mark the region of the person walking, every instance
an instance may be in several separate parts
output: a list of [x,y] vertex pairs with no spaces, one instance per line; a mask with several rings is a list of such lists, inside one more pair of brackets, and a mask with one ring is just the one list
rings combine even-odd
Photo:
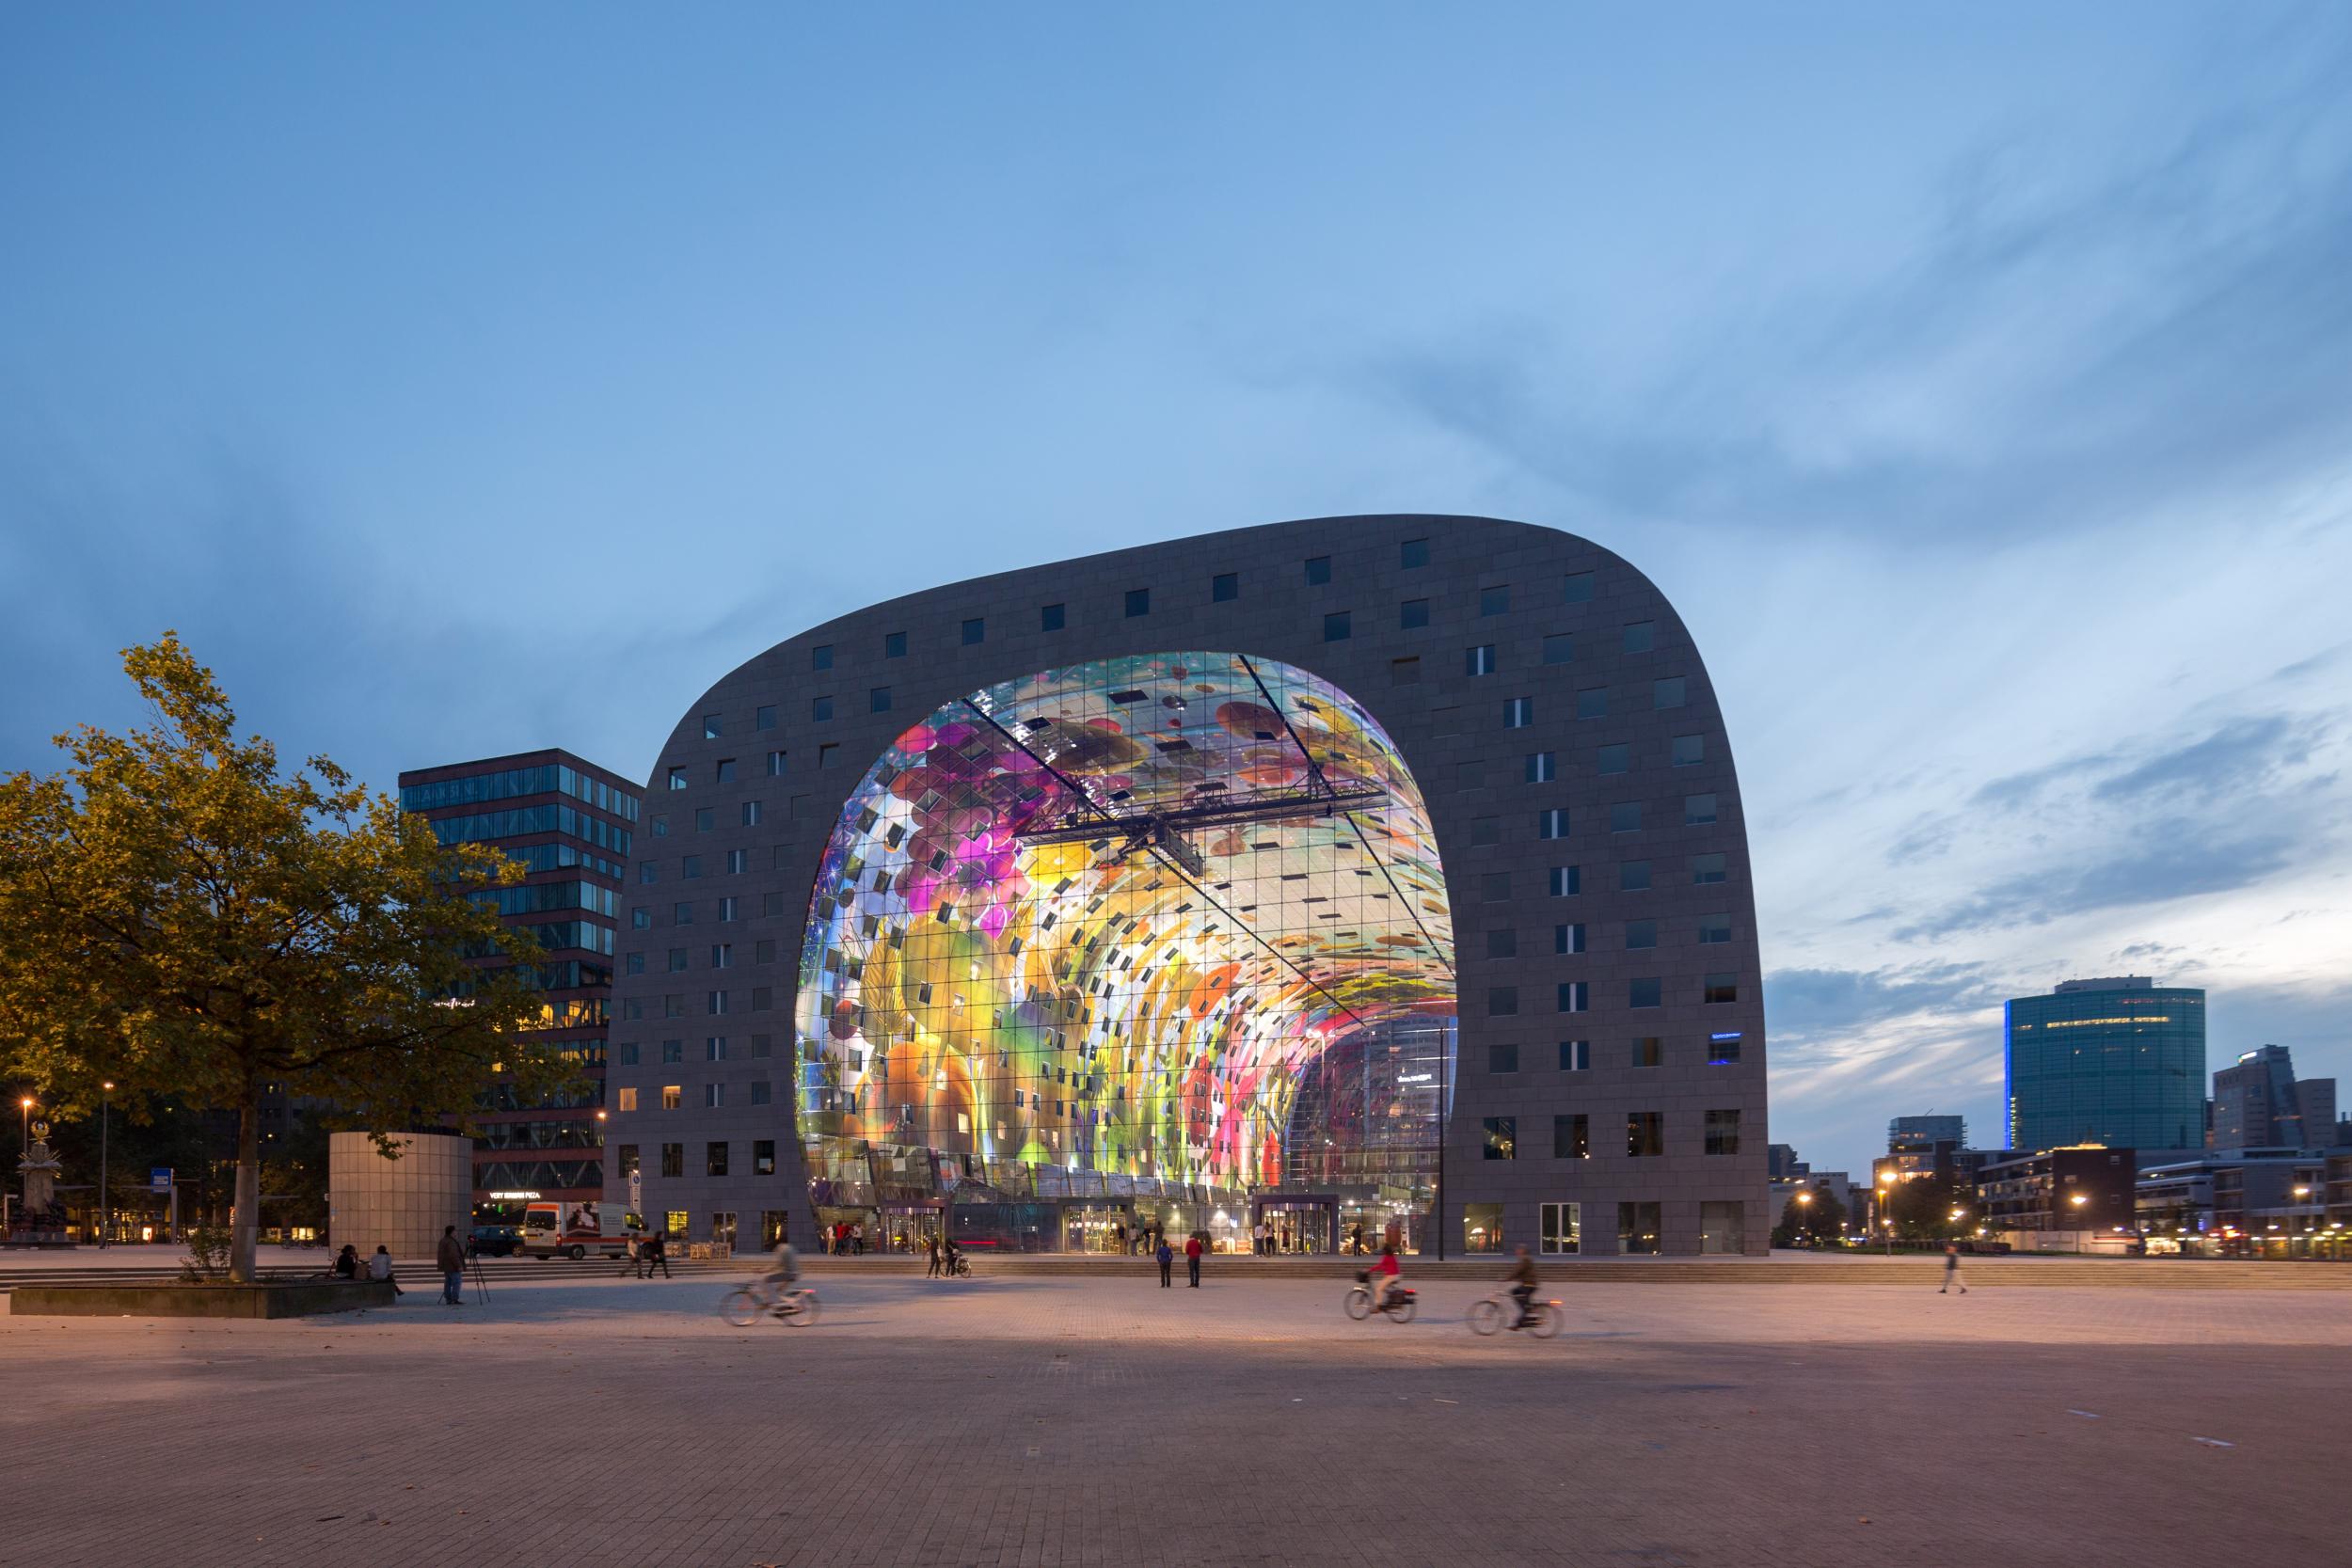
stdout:
[[1960,1252],[1956,1242],[1947,1241],[1945,1252],[1944,1282],[1939,1287],[1939,1293],[1946,1293],[1952,1286],[1957,1285],[1961,1293],[1967,1293],[1967,1288],[1960,1275]]
[[1204,1250],[1200,1232],[1196,1230],[1188,1237],[1184,1250],[1187,1265],[1189,1288],[1199,1288],[1200,1281],[1201,1257]]
[[442,1304],[460,1307],[464,1304],[462,1294],[466,1259],[463,1243],[458,1241],[453,1224],[445,1227],[437,1248],[437,1264],[443,1275]]
[[1360,1257],[1366,1250],[1363,1224],[1359,1221],[1354,1225],[1350,1241],[1350,1252]]
[[381,1243],[368,1261],[368,1275],[373,1280],[379,1280],[392,1285],[396,1298],[405,1293],[397,1284],[393,1275],[392,1260],[386,1246]]
[[655,1267],[660,1267],[665,1279],[673,1277],[666,1257],[666,1232],[650,1232],[647,1237],[643,1253],[645,1269],[644,1277],[650,1280]]
[[1171,1271],[1174,1253],[1163,1235],[1159,1240],[1154,1255],[1158,1263],[1161,1288],[1172,1288]]
[[940,1277],[942,1270],[942,1262],[939,1235],[935,1232],[927,1232],[926,1238],[929,1260],[927,1277]]
[[622,1273],[625,1277],[641,1277],[640,1248],[640,1237],[633,1231],[626,1235],[622,1259]]

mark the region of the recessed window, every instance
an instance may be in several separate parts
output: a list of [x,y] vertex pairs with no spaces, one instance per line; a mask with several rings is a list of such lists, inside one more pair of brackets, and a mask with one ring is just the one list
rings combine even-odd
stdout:
[[834,718],[834,700],[831,695],[816,697],[811,699],[811,721],[828,721]]
[[1212,602],[1228,602],[1237,600],[1239,595],[1239,580],[1237,573],[1229,572],[1215,575],[1212,579]]
[[1486,1160],[1511,1160],[1516,1158],[1516,1117],[1484,1117],[1483,1158]]
[[684,973],[689,967],[689,949],[682,947],[673,947],[667,950],[667,967],[669,973]]
[[1485,767],[1481,762],[1464,762],[1455,764],[1455,789],[1459,792],[1484,790],[1486,784]]
[[1571,634],[1558,633],[1545,636],[1542,645],[1542,662],[1547,665],[1564,665],[1573,662],[1573,639]]
[[1500,817],[1483,816],[1472,819],[1470,841],[1473,847],[1488,847],[1501,843]]
[[1731,939],[1731,916],[1726,912],[1702,915],[1698,920],[1697,940],[1700,944],[1728,943]]
[[1555,865],[1549,868],[1549,895],[1556,897],[1581,895],[1581,865]]
[[722,784],[733,782],[736,777],[736,760],[732,758],[726,758],[716,761],[714,768],[714,781]]
[[672,766],[667,770],[667,778],[668,787],[672,790],[683,790],[689,787],[688,768],[681,766]]
[[885,686],[869,689],[869,712],[879,714],[890,712],[892,705],[892,694],[890,687]]
[[1491,644],[1470,647],[1465,650],[1465,674],[1471,676],[1481,676],[1496,673],[1498,667],[1496,646]]
[[1324,585],[1331,581],[1331,558],[1327,555],[1307,559],[1304,563],[1305,581],[1310,585]]
[[655,815],[650,818],[651,833],[655,837],[669,836],[669,817],[665,815]]
[[775,729],[777,722],[777,708],[772,705],[757,706],[755,711],[755,730],[764,731]]
[[1512,927],[1489,929],[1486,934],[1486,957],[1491,959],[1509,959],[1518,956],[1517,929]]
[[[717,917],[720,923],[733,923],[738,920],[739,905],[737,897],[727,896],[717,900]],[[731,869],[738,869],[731,864]]]
[[1559,1041],[1559,1069],[1565,1071],[1584,1071],[1590,1069],[1590,1042],[1585,1040]]
[[[771,1083],[765,1079],[752,1081],[750,1087],[750,1103],[755,1106],[768,1105],[771,1101]],[[757,1172],[757,1174],[771,1174],[771,1172]]]
[[1580,923],[1555,924],[1555,953],[1562,955],[1581,954],[1586,952],[1586,935],[1584,924]]
[[1545,839],[1564,839],[1569,835],[1569,814],[1567,808],[1546,808],[1537,814],[1538,837]]
[[681,877],[685,879],[696,879],[702,875],[702,863],[700,856],[690,855],[681,858]]
[[681,1064],[683,1060],[683,1041],[678,1039],[671,1039],[661,1042],[661,1060],[664,1065]]
[[762,803],[757,800],[746,800],[739,803],[739,811],[740,826],[757,826],[762,820]]
[[[1553,1157],[1557,1159],[1581,1159],[1590,1157],[1589,1118],[1585,1114],[1555,1115],[1553,1118]],[[1561,1250],[1554,1246],[1546,1250]]]
[[1672,765],[1677,767],[1697,765],[1705,761],[1705,740],[1702,735],[1676,736],[1672,744]]
[[715,714],[707,714],[702,719],[703,739],[713,739],[721,737],[723,731],[722,716]]
[[766,756],[766,773],[771,776],[781,776],[787,771],[787,753],[784,750],[770,751]]
[[1426,627],[1430,621],[1430,601],[1424,598],[1401,601],[1399,623],[1401,629],[1413,629]]
[[652,925],[651,911],[641,906],[631,909],[631,918],[632,927],[638,929],[649,929]]
[[1491,1042],[1488,1048],[1488,1070],[1492,1073],[1515,1073],[1518,1071],[1518,1046],[1513,1042]]
[[1708,1061],[1709,1065],[1729,1065],[1738,1063],[1740,1058],[1741,1034],[1738,1032],[1716,1032],[1709,1036]]
[[1705,1154],[1712,1156],[1730,1156],[1739,1154],[1740,1144],[1740,1112],[1737,1109],[1712,1109],[1705,1112]]
[[1636,1111],[1628,1113],[1627,1132],[1627,1152],[1629,1157],[1658,1157],[1663,1155],[1662,1113],[1656,1111]]
[[1562,1013],[1581,1013],[1589,1010],[1589,982],[1579,980],[1559,983],[1557,987],[1556,1010]]
[[1400,552],[1400,566],[1405,569],[1416,569],[1425,566],[1429,560],[1429,540],[1425,538],[1402,541]]
[[[660,1174],[666,1178],[681,1177],[683,1172],[683,1143],[665,1143],[660,1146]],[[674,1087],[664,1091],[664,1109],[678,1108],[672,1097],[679,1092]]]
[[1610,808],[1610,823],[1612,832],[1631,832],[1640,831],[1642,826],[1642,804],[1638,801],[1621,801],[1613,803]]
[[961,641],[965,647],[984,643],[986,632],[985,619],[981,617],[965,618],[961,624]]
[[1064,628],[1066,609],[1065,605],[1057,603],[1041,607],[1041,630],[1047,632],[1058,631]]
[[[707,1143],[706,1164],[707,1175],[713,1177],[723,1177],[728,1174],[728,1146],[725,1142],[713,1142]],[[723,1103],[723,1085],[712,1084],[707,1086],[707,1103],[714,1107]]]
[[1621,891],[1637,891],[1648,889],[1651,885],[1651,869],[1648,861],[1632,861],[1620,863],[1619,886]]
[[1393,685],[1418,684],[1422,679],[1421,659],[1417,657],[1391,659],[1391,681]]
[[1736,974],[1709,974],[1705,977],[1703,998],[1705,1004],[1729,1004],[1738,1001],[1738,987]]
[[834,662],[834,650],[831,644],[814,646],[811,650],[811,670],[820,672],[832,669]]
[[729,874],[739,875],[747,873],[749,869],[750,851],[745,848],[727,851],[726,869]]
[[1491,1017],[1513,1016],[1518,1012],[1518,1000],[1517,987],[1490,987],[1487,995],[1487,1015]]
[[908,634],[904,631],[896,631],[885,634],[884,644],[885,657],[893,658],[904,657],[908,648]]
[[1634,978],[1628,981],[1628,1008],[1638,1009],[1660,1007],[1662,1004],[1662,978],[1654,976]]
[[1480,594],[1480,613],[1482,617],[1499,615],[1508,612],[1510,602],[1510,592],[1507,584],[1483,588]]
[[1677,676],[1660,679],[1653,683],[1653,705],[1655,709],[1663,710],[1686,706],[1686,678]]
[[651,884],[659,881],[657,862],[648,862],[640,863],[639,867],[641,883]]
[[1662,1039],[1658,1037],[1640,1037],[1631,1041],[1630,1065],[1638,1069],[1657,1068],[1662,1065]]
[[706,1040],[706,1061],[723,1061],[727,1054],[725,1037],[708,1037]]
[[1503,706],[1503,725],[1506,729],[1528,727],[1533,724],[1534,705],[1532,697],[1516,697],[1505,700]]
[[715,808],[697,808],[694,814],[696,830],[699,833],[715,830]]
[[[633,1113],[639,1109],[637,1089],[633,1087],[623,1087],[618,1090],[617,1109],[624,1113]],[[629,1060],[633,1062],[634,1054],[632,1050]]]
[[1719,883],[1726,879],[1725,856],[1720,852],[1691,857],[1692,881],[1695,884]]
[[1653,919],[1628,921],[1625,927],[1625,947],[1629,950],[1655,948],[1658,944],[1658,922]]
[[1686,826],[1692,826],[1713,824],[1718,820],[1717,796],[1712,793],[1685,796],[1684,822]]
[[[818,746],[818,752],[817,767],[820,770],[829,768],[838,760],[836,754],[840,749],[838,743],[823,743]],[[796,815],[800,814],[796,806]]]
[[1589,602],[1593,596],[1594,574],[1590,572],[1567,574],[1564,578],[1564,589],[1563,601],[1568,603]]
[[1629,654],[1651,652],[1654,646],[1654,623],[1646,621],[1628,624],[1622,629],[1622,652]]
[[1147,587],[1126,590],[1124,596],[1124,614],[1131,619],[1150,614],[1151,592]]
[[1576,718],[1580,720],[1600,719],[1607,716],[1607,688],[1595,688],[1580,689],[1576,695]]
[[1507,901],[1511,895],[1511,877],[1508,871],[1485,873],[1480,878],[1482,901],[1488,902]]
[[682,1085],[662,1085],[660,1098],[662,1110],[675,1111],[682,1108],[683,1099]]
[[1347,640],[1351,637],[1352,621],[1350,612],[1346,611],[1327,612],[1324,618],[1324,641],[1328,642]]
[[1597,773],[1604,776],[1624,774],[1629,771],[1630,743],[1616,743],[1597,748],[1596,757]]
[[1525,761],[1525,782],[1533,784],[1553,782],[1556,777],[1556,754],[1550,751],[1527,754]]

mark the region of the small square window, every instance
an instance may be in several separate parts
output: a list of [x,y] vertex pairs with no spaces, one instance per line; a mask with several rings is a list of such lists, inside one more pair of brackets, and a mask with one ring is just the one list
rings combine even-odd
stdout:
[[1483,816],[1471,820],[1471,843],[1473,847],[1486,847],[1499,844],[1501,840],[1500,818],[1493,816]]
[[1057,603],[1041,606],[1041,631],[1050,632],[1063,630],[1066,621],[1066,605]]
[[694,814],[696,832],[706,832],[715,830],[715,808],[697,808]]
[[1628,980],[1628,1007],[1635,1009],[1653,1008],[1662,1006],[1662,979],[1659,977],[1641,977]]
[[1693,884],[1720,883],[1726,879],[1725,856],[1720,852],[1691,857],[1692,880]]
[[1418,684],[1421,679],[1421,659],[1417,657],[1409,657],[1391,660],[1391,681],[1393,685]]
[[1653,683],[1654,708],[1661,710],[1678,708],[1686,705],[1686,678],[1677,676],[1660,679]]
[[963,646],[977,645],[985,641],[985,618],[975,617],[962,620],[961,629],[961,641]]
[[811,670],[820,672],[832,669],[834,661],[834,648],[828,644],[813,646],[811,650]]
[[755,716],[755,730],[764,731],[775,729],[777,722],[777,707],[772,705],[756,706]]
[[617,1110],[626,1113],[632,1113],[638,1110],[638,1090],[634,1087],[623,1087],[618,1090],[618,1098]]
[[1498,667],[1496,646],[1491,644],[1469,647],[1465,651],[1465,674],[1470,676],[1481,676],[1496,673]]
[[723,784],[733,782],[736,777],[736,760],[731,758],[717,760],[714,768],[714,781]]
[[651,911],[641,906],[631,909],[631,918],[632,927],[636,929],[649,929],[653,924]]
[[1348,640],[1351,635],[1351,613],[1347,611],[1327,612],[1324,618],[1324,641],[1328,642]]
[[1612,832],[1640,832],[1642,825],[1642,804],[1638,801],[1621,801],[1613,803],[1610,808],[1610,823]]
[[683,790],[689,787],[688,768],[681,766],[672,766],[667,770],[667,779],[668,786],[672,791]]
[[1553,1157],[1559,1159],[1581,1159],[1590,1157],[1589,1120],[1585,1114],[1554,1115]]
[[676,902],[673,908],[673,926],[681,926],[693,924],[693,905],[690,902]]
[[1555,953],[1561,955],[1581,954],[1586,952],[1586,929],[1582,923],[1555,924]]
[[890,712],[892,705],[892,693],[890,686],[875,687],[869,689],[869,713],[879,714]]
[[726,867],[728,874],[739,875],[747,873],[749,869],[750,851],[745,848],[727,851]]
[[650,884],[658,882],[658,863],[650,862],[640,863],[640,883]]
[[1538,837],[1544,839],[1564,839],[1569,835],[1569,813],[1567,808],[1546,808],[1537,814]]
[[1657,1068],[1662,1066],[1662,1039],[1658,1037],[1639,1037],[1632,1041],[1630,1059],[1630,1066],[1639,1069]]
[[1562,1013],[1581,1013],[1589,1011],[1589,982],[1579,980],[1559,983],[1557,987],[1556,1010]]
[[1533,784],[1553,782],[1556,778],[1556,754],[1550,751],[1528,754],[1525,759],[1525,782]]
[[1740,1112],[1737,1109],[1717,1109],[1705,1112],[1705,1154],[1712,1156],[1730,1156],[1739,1154],[1740,1144]]
[[1651,652],[1654,646],[1654,622],[1638,622],[1625,625],[1622,630],[1622,652],[1629,654]]
[[702,865],[701,857],[691,855],[682,857],[681,865],[681,876],[683,879],[698,879],[702,874]]
[[1584,1071],[1590,1069],[1590,1046],[1587,1040],[1559,1041],[1559,1069],[1563,1071]]
[[1149,615],[1151,604],[1151,591],[1147,588],[1128,589],[1124,594],[1124,613],[1129,619]]
[[1685,796],[1685,826],[1693,826],[1712,824],[1718,820],[1717,796],[1712,793]]
[[660,1097],[662,1109],[666,1111],[682,1109],[683,1098],[682,1085],[662,1085]]
[[[731,895],[718,899],[717,918],[722,923],[733,923],[739,919],[739,900]],[[741,854],[740,850],[734,854]]]
[[1229,602],[1237,600],[1239,596],[1239,581],[1237,573],[1229,572],[1214,575],[1212,580],[1212,602]]
[[1709,974],[1704,979],[1703,1003],[1710,1005],[1737,1003],[1738,998],[1738,987],[1736,974]]
[[1425,538],[1402,541],[1400,552],[1400,564],[1403,569],[1417,569],[1427,565],[1429,559],[1429,540]]
[[1700,944],[1728,943],[1731,939],[1731,917],[1727,913],[1703,914],[1698,921],[1697,940]]
[[1508,900],[1511,895],[1511,874],[1507,871],[1484,873],[1481,878],[1482,902],[1499,902]]
[[1549,895],[1555,897],[1577,895],[1581,893],[1581,865],[1553,865],[1549,870]]
[[1400,605],[1400,629],[1415,629],[1428,626],[1430,620],[1430,601],[1424,598],[1404,600]]
[[667,815],[655,815],[650,819],[652,836],[669,836],[669,818]]
[[812,721],[830,721],[834,715],[834,700],[831,695],[811,698],[810,714]]
[[641,975],[646,973],[644,954],[632,952],[625,956],[625,972],[630,975]]
[[901,657],[906,655],[908,647],[908,634],[904,631],[896,631],[884,634],[884,650],[885,657],[892,658]]
[[1568,603],[1581,603],[1589,601],[1593,598],[1594,574],[1590,572],[1567,574],[1564,578],[1564,589],[1563,601]]
[[[708,1142],[707,1146],[706,1164],[707,1176],[723,1177],[728,1174],[728,1145],[723,1142]],[[707,1085],[707,1104],[715,1107],[723,1104],[723,1085],[714,1083]]]
[[1580,689],[1577,694],[1576,717],[1580,720],[1600,719],[1607,716],[1607,688],[1596,688]]
[[1700,764],[1706,759],[1704,736],[1692,735],[1675,737],[1672,744],[1672,765],[1677,767]]
[[1549,665],[1565,665],[1573,662],[1573,639],[1571,633],[1546,634],[1542,645],[1542,663]]
[[1625,947],[1629,950],[1655,948],[1658,944],[1658,922],[1653,919],[1628,921],[1625,927]]
[[1620,863],[1619,886],[1621,891],[1639,891],[1648,889],[1651,885],[1651,868],[1648,861],[1632,861]]
[[762,820],[762,803],[757,800],[746,800],[739,803],[739,821],[741,826],[757,826]]
[[[1630,1157],[1657,1157],[1662,1155],[1662,1113],[1655,1111],[1636,1111],[1628,1114],[1627,1153]],[[1654,1209],[1656,1204],[1643,1206]]]
[[706,714],[702,720],[703,738],[707,739],[721,738],[723,731],[722,716],[715,714]]
[[640,1060],[640,1045],[635,1042],[626,1042],[617,1046],[617,1060],[619,1065],[629,1066],[638,1065]]
[[1455,775],[1455,789],[1462,792],[1483,790],[1486,784],[1485,768],[1483,764],[1476,762],[1456,763]]
[[1709,1065],[1731,1065],[1740,1062],[1742,1036],[1738,1032],[1720,1032],[1709,1035],[1708,1061]]
[[1486,957],[1490,959],[1508,959],[1518,957],[1518,929],[1511,927],[1489,929],[1486,934]]
[[1596,759],[1597,773],[1605,776],[1619,775],[1629,772],[1630,768],[1630,748],[1629,743],[1616,743],[1597,748]]
[[667,950],[667,967],[669,973],[684,973],[689,967],[689,950],[683,947],[674,947]]
[[1516,1158],[1516,1117],[1484,1117],[1483,1157],[1486,1160],[1511,1160]]
[[750,1086],[750,1103],[755,1107],[771,1103],[771,1085],[769,1080],[761,1079],[753,1081]]
[[1331,558],[1327,555],[1307,559],[1304,563],[1305,581],[1310,585],[1323,585],[1331,581]]
[[1503,706],[1503,726],[1508,729],[1528,727],[1533,724],[1534,705],[1532,697],[1516,697],[1505,700]]
[[672,1039],[661,1042],[661,1060],[664,1065],[678,1064],[683,1063],[683,1040]]
[[727,1055],[725,1037],[708,1037],[706,1040],[706,1061],[724,1061]]
[[1482,588],[1480,594],[1480,616],[1485,617],[1507,613],[1510,602],[1510,592],[1507,584]]
[[766,773],[771,776],[781,776],[786,772],[787,754],[784,750],[770,751],[766,757]]
[[1490,987],[1487,993],[1487,1015],[1491,1017],[1514,1016],[1518,1012],[1518,999],[1517,987]]

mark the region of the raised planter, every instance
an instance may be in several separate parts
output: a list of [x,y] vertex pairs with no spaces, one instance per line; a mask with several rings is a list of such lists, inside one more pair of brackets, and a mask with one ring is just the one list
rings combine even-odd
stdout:
[[272,1319],[352,1311],[391,1305],[396,1297],[391,1282],[312,1279],[246,1284],[132,1283],[17,1286],[9,1295],[11,1315]]

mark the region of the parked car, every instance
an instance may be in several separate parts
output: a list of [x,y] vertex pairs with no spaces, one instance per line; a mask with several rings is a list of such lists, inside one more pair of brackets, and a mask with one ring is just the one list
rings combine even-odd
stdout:
[[468,1249],[475,1256],[502,1257],[514,1255],[523,1243],[520,1227],[505,1225],[488,1225],[472,1227]]

